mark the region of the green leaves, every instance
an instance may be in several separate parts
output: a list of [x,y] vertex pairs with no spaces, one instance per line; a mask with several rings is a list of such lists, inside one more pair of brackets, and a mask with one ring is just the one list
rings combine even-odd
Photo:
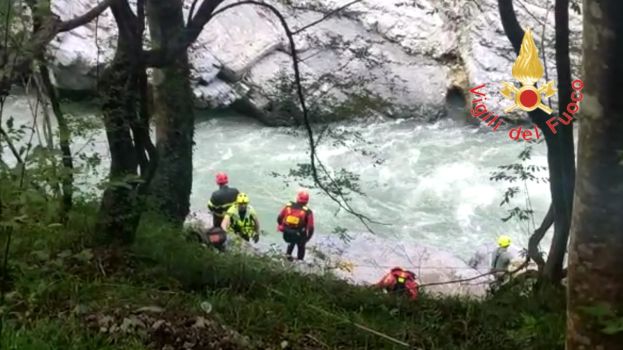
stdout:
[[506,192],[505,192],[503,201],[500,203],[500,207],[501,206],[505,204],[509,204],[511,198],[513,198],[518,192],[519,194],[519,188],[517,187],[509,187]]
[[28,217],[27,215],[20,215],[18,216],[14,216],[10,218],[7,220],[0,221],[0,234],[4,235],[5,234],[11,233],[18,228],[27,221]]
[[50,257],[50,255],[48,251],[38,250],[36,251],[31,252],[31,253],[32,256],[39,261],[42,262],[48,261]]
[[346,242],[344,243],[348,244],[352,241],[353,237],[349,234],[347,229],[343,227],[337,226],[333,229],[332,233],[337,235],[341,241]]
[[601,330],[604,334],[611,335],[617,334],[623,332],[623,316],[619,316],[611,304],[603,302],[599,302],[594,305],[579,307],[581,312],[594,318],[596,323],[602,327]]
[[[512,164],[508,165],[498,166],[502,171],[492,173],[490,180],[495,181],[503,181],[514,182],[518,180],[527,181],[534,181],[538,183],[544,182],[544,183],[549,181],[548,177],[538,177],[533,173],[535,173],[547,170],[547,167],[534,165]],[[509,175],[507,171],[511,173]]]
[[128,190],[134,190],[135,186],[145,181],[138,175],[134,174],[128,174],[122,178],[114,180],[109,181],[103,184],[103,188],[117,187],[124,188]]
[[609,317],[614,315],[613,311],[611,309],[610,305],[606,303],[599,303],[592,306],[587,306],[581,307],[579,308],[584,314],[598,318],[600,318]]
[[506,217],[501,218],[502,222],[506,222],[513,218],[517,218],[520,221],[529,221],[532,217],[534,212],[530,203],[530,197],[528,191],[527,182],[547,183],[550,179],[546,176],[537,176],[539,172],[546,171],[548,167],[529,164],[525,164],[526,161],[531,159],[532,146],[527,145],[518,155],[519,163],[498,166],[499,171],[491,173],[490,180],[496,182],[501,181],[505,181],[509,183],[515,183],[521,181],[523,185],[523,192],[518,185],[507,188],[504,194],[499,206],[512,206],[513,199],[517,198],[521,191],[526,198],[525,207],[515,206],[510,209]]
[[516,207],[510,210],[509,209],[509,214],[507,217],[500,219],[505,222],[506,222],[512,218],[514,217],[518,218],[518,220],[522,221],[529,220],[534,212],[530,209],[523,209],[519,207]]
[[94,256],[92,251],[89,249],[85,249],[80,252],[74,255],[72,257],[81,262],[88,262],[92,260]]
[[619,318],[615,320],[608,322],[605,328],[602,329],[602,332],[609,335],[612,335],[623,332],[623,318]]

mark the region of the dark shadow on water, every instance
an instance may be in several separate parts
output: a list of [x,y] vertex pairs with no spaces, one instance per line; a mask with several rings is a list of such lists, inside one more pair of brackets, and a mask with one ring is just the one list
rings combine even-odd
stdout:
[[467,103],[463,90],[457,86],[453,86],[448,89],[446,96],[446,106],[448,118],[449,119],[462,122],[471,122],[471,120]]

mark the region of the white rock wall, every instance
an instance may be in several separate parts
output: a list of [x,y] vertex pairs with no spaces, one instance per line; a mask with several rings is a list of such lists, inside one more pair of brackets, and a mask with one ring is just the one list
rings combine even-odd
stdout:
[[[379,97],[393,105],[380,112],[392,116],[413,116],[429,120],[445,115],[445,96],[450,87],[457,86],[465,91],[466,98],[470,99],[468,88],[487,82],[488,106],[501,109],[509,102],[503,102],[499,90],[502,81],[512,81],[511,68],[515,56],[500,23],[496,0],[422,0],[418,1],[392,0],[365,0],[294,36],[307,92],[311,102],[327,105],[331,101],[345,101],[355,94],[369,94]],[[276,93],[275,80],[283,73],[293,75],[288,42],[277,18],[265,8],[245,5],[220,14],[211,20],[189,51],[196,104],[201,108],[225,107],[242,98],[261,110],[266,108]],[[112,13],[108,9],[97,21],[58,36],[49,47],[54,83],[61,88],[72,90],[89,90],[95,87],[96,76],[114,56],[116,27]],[[521,25],[534,29],[536,43],[540,49],[543,34],[549,80],[555,80],[553,0],[514,1]],[[278,0],[266,0],[281,10],[293,31],[318,19],[324,14],[345,4],[350,0],[297,0],[296,6],[284,5]],[[52,0],[53,10],[64,20],[82,13],[95,4],[97,0]],[[581,41],[581,16],[571,11],[571,47],[574,77],[578,77]],[[186,14],[192,0],[185,0]],[[221,7],[237,1],[226,0]]]

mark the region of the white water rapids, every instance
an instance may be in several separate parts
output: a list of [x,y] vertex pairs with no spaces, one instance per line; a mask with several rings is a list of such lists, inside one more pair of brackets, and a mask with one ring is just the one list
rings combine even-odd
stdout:
[[[325,139],[318,148],[318,156],[329,170],[344,168],[360,176],[359,186],[366,196],[353,195],[351,205],[356,211],[388,225],[371,225],[377,236],[370,234],[358,219],[339,209],[338,205],[318,190],[312,190],[310,204],[316,219],[316,234],[309,246],[322,243],[321,250],[330,243],[344,248],[346,244],[331,234],[336,226],[346,228],[353,239],[343,256],[357,267],[352,278],[356,281],[374,281],[390,267],[398,263],[426,275],[426,269],[436,272],[435,278],[430,271],[428,281],[441,280],[455,276],[468,277],[479,273],[468,268],[465,262],[485,245],[491,245],[499,234],[510,234],[515,248],[525,247],[529,236],[528,225],[514,220],[501,222],[510,207],[500,207],[504,192],[510,186],[519,186],[523,191],[523,183],[491,182],[490,175],[499,166],[518,162],[517,157],[524,147],[523,143],[510,140],[506,131],[492,132],[488,129],[469,126],[450,120],[425,125],[411,120],[358,121],[351,123],[342,123],[330,126],[335,130],[344,129],[359,132],[367,144],[350,140],[352,145],[375,153],[384,163],[375,166],[374,158],[362,155],[346,145],[333,144],[332,139]],[[307,135],[301,131],[293,134],[291,129],[265,127],[252,120],[228,113],[217,116],[200,115],[196,124],[191,210],[204,211],[211,192],[215,190],[214,175],[217,171],[228,171],[231,185],[249,194],[267,234],[260,239],[260,249],[264,250],[275,244],[284,249],[285,244],[275,230],[278,211],[285,202],[293,199],[299,184],[295,179],[276,177],[272,173],[286,174],[298,163],[309,162]],[[540,222],[550,204],[549,183],[528,182],[527,187],[536,225]],[[103,160],[99,178],[85,179],[93,185],[107,174],[108,156],[105,134],[99,131],[94,140],[94,147],[86,146],[84,138],[74,137],[71,151],[98,152]],[[4,110],[3,127],[10,115],[14,116],[17,124],[33,122],[25,97],[9,99]],[[535,144],[529,164],[546,166],[545,144]],[[69,110],[80,120],[96,119],[95,110],[73,104]],[[524,207],[527,198],[521,193],[510,203]],[[12,156],[3,142],[3,159],[12,164]],[[541,247],[549,248],[549,234]],[[421,254],[426,248],[428,256]]]

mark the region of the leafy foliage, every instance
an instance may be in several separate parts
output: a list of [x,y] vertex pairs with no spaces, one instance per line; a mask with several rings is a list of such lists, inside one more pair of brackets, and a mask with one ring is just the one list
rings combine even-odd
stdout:
[[605,334],[610,335],[618,334],[623,332],[623,316],[617,312],[614,306],[607,303],[597,303],[596,305],[580,307],[581,312],[593,318],[598,325],[602,327],[601,331]]
[[[509,290],[482,301],[456,298],[434,298],[424,293],[418,302],[412,303],[398,297],[384,295],[368,288],[349,285],[330,276],[302,275],[268,258],[231,254],[217,254],[183,238],[182,233],[159,223],[157,218],[150,217],[142,223],[136,242],[129,251],[113,252],[91,247],[92,220],[82,221],[97,213],[91,206],[77,206],[66,228],[50,227],[43,234],[39,229],[22,227],[15,235],[17,239],[11,267],[12,283],[3,312],[8,322],[4,341],[15,348],[54,349],[147,349],[154,340],[160,348],[172,341],[153,336],[150,329],[166,323],[176,337],[184,338],[196,333],[199,317],[204,319],[209,330],[199,333],[216,335],[215,339],[248,339],[231,349],[267,349],[283,343],[293,348],[310,349],[327,348],[392,348],[396,344],[355,326],[354,322],[419,348],[442,349],[564,349],[559,340],[564,337],[564,308],[555,301],[541,300]],[[54,321],[59,313],[65,315],[62,324]]]
[[[527,186],[527,182],[532,182],[541,183],[549,181],[548,177],[543,176],[539,176],[539,173],[547,170],[547,167],[528,164],[525,163],[531,159],[532,146],[528,145],[518,155],[519,163],[498,166],[499,171],[493,172],[491,175],[490,180],[495,182],[500,181],[504,181],[512,184],[518,182],[524,186],[512,186],[508,188],[503,195],[503,199],[500,203],[500,206],[507,206],[511,207],[508,211],[508,215],[500,220],[506,222],[514,218],[521,222],[528,221],[533,218],[534,211],[531,206]],[[513,206],[513,200],[522,194],[524,195],[524,206]]]

